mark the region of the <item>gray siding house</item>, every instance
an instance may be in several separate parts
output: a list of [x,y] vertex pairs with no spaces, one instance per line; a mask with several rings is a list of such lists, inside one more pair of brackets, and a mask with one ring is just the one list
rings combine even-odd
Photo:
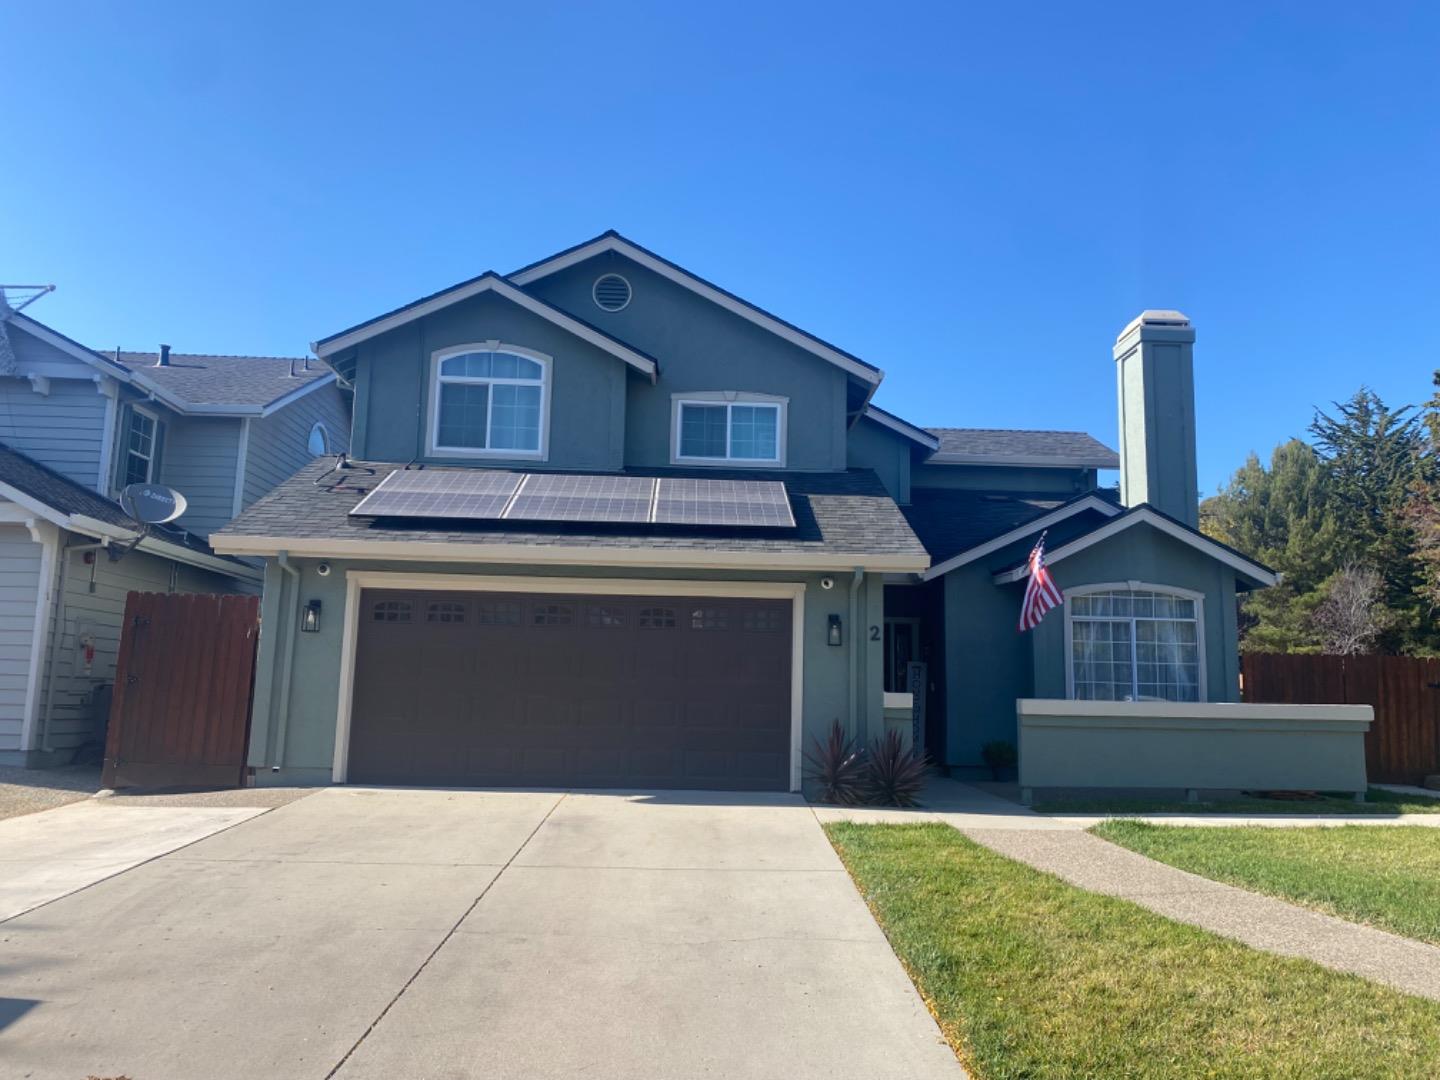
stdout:
[[[263,580],[257,565],[214,552],[206,538],[261,494],[321,454],[344,452],[350,435],[347,400],[332,371],[300,359],[96,352],[23,314],[0,308],[12,363],[0,375],[0,636],[0,764],[42,764],[65,760],[80,747],[97,742],[103,730],[104,687],[113,682],[126,594],[131,591],[254,592]],[[159,527],[118,558],[136,537],[136,527],[115,501],[120,489],[130,482],[158,482],[179,490],[189,502],[185,514],[172,525]]]
[[[919,427],[873,405],[882,370],[612,232],[505,275],[489,272],[315,342],[313,351],[355,390],[352,460],[314,462],[210,537],[218,552],[267,560],[250,758],[259,781],[799,789],[804,748],[838,721],[866,740],[900,719],[936,762],[960,775],[981,768],[984,742],[1016,739],[1016,700],[1033,696],[1113,701],[1220,702],[1237,696],[1235,592],[1274,582],[1271,572],[1203,536],[1196,527],[1190,324],[1177,313],[1145,312],[1117,343],[1121,453],[1081,433]],[[1066,604],[1033,632],[1016,631],[1029,551],[1043,530]],[[1121,491],[1099,489],[1098,470],[1120,467]]]

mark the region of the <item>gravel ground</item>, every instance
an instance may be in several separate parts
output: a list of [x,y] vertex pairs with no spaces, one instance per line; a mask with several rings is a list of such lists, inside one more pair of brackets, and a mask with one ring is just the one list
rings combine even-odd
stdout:
[[0,820],[45,810],[85,799],[99,789],[100,767],[87,765],[45,769],[30,769],[11,766],[0,766]]

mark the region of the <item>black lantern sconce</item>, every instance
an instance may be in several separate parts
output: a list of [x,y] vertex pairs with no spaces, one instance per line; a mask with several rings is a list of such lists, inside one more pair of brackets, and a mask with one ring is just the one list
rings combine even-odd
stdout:
[[831,613],[828,617],[827,642],[829,646],[841,646],[843,642],[843,633],[841,615]]
[[319,632],[320,626],[321,600],[313,599],[308,601],[301,615],[300,630],[304,632]]

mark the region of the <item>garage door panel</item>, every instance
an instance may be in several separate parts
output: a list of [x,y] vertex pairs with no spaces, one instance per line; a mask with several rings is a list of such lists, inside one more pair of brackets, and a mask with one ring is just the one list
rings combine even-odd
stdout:
[[788,788],[790,710],[790,602],[783,601],[694,598],[364,591],[361,601],[349,772],[352,781],[540,786]]

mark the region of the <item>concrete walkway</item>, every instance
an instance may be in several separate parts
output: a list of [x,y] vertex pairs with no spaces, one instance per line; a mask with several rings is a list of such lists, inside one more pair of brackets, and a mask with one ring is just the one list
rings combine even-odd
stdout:
[[[817,819],[878,823],[941,821],[990,849],[1087,890],[1126,899],[1159,914],[1274,953],[1307,959],[1332,969],[1356,974],[1419,996],[1440,1001],[1440,948],[1346,921],[1175,869],[1085,832],[1104,817],[1046,817],[972,786],[940,779],[931,785],[928,809],[916,811],[815,807]],[[1238,815],[1144,816],[1118,815],[1156,823],[1207,826],[1263,825],[1272,827],[1329,826],[1344,824],[1440,824],[1440,815],[1415,815],[1378,821],[1369,816],[1286,816],[1282,819]]]
[[797,796],[330,789],[263,815],[0,925],[0,1073],[40,1080],[122,1075],[151,1080],[456,1078],[691,1077],[902,1080],[963,1080],[964,1073],[807,807]]
[[111,800],[90,800],[0,821],[0,923],[111,877],[264,812],[263,808],[222,808],[130,806]]

